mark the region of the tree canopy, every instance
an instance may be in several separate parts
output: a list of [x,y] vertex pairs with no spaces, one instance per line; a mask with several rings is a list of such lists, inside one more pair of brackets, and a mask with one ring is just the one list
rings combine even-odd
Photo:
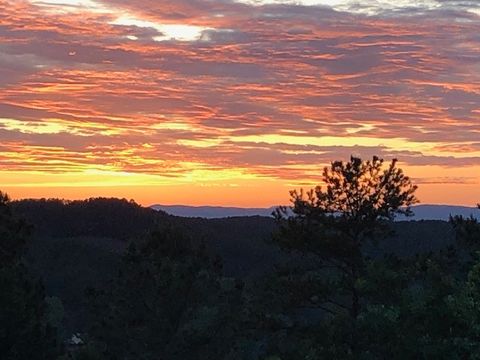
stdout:
[[[246,218],[208,220],[176,218],[153,212],[129,201],[113,199],[91,199],[84,201],[28,200],[12,204],[3,193],[0,197],[0,355],[8,360],[23,359],[127,360],[132,359],[232,360],[409,359],[480,359],[480,224],[476,218],[453,217],[450,222],[394,222],[396,215],[411,215],[417,188],[394,160],[388,163],[376,157],[366,161],[353,156],[348,162],[336,161],[325,169],[317,187],[309,191],[292,190],[290,207],[281,207],[275,212],[276,228],[272,219]],[[69,302],[65,309],[82,317],[84,346],[73,347],[62,353],[55,325],[61,322],[63,305],[58,298],[47,298],[43,285],[30,273],[35,261],[49,268],[53,260],[55,277],[51,291],[77,276],[94,277],[96,271],[111,275],[111,281],[80,281],[71,288],[71,294],[59,293],[62,300],[79,297],[73,305]],[[30,254],[33,264],[26,264],[22,255],[29,238],[29,226],[17,217],[20,212],[34,222],[37,254]],[[226,274],[223,264],[229,261],[242,271]],[[262,272],[248,272],[257,262],[263,262]],[[274,229],[273,241],[258,244]],[[245,261],[246,250],[259,257]],[[393,233],[394,229],[404,232],[402,240]],[[81,272],[85,266],[92,267],[91,272]],[[109,237],[121,239],[114,244]],[[215,250],[224,255],[221,260]]]
[[46,302],[44,288],[40,281],[32,276],[24,265],[22,256],[29,231],[29,227],[25,223],[14,216],[10,206],[10,201],[7,195],[0,192],[0,352],[2,359],[11,360],[32,360],[55,359],[60,352],[60,345],[57,340],[56,330],[48,320],[48,306]]

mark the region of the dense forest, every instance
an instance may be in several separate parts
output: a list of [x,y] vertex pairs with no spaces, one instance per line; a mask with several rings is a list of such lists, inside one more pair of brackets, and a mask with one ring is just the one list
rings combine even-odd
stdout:
[[417,203],[416,187],[393,160],[389,165],[377,158],[366,161],[353,158],[347,162],[333,162],[319,179],[323,185],[309,191],[291,191],[291,207],[280,207],[269,217],[238,217],[218,219],[181,218],[140,206],[133,201],[102,198],[74,201],[52,199],[11,201],[6,194],[0,193],[0,358],[8,360],[52,359],[165,360],[212,359],[227,360],[402,359],[480,359],[480,224],[473,218],[454,217],[449,221],[394,221],[397,215],[410,215],[412,205]]

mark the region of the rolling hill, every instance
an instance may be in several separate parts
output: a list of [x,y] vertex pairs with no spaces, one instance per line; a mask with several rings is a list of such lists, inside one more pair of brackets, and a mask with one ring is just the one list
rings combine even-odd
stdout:
[[[208,206],[169,205],[153,205],[150,207],[156,210],[161,210],[171,215],[183,217],[198,217],[207,219],[233,217],[252,216],[263,216],[270,217],[276,207],[262,208],[250,208],[230,207]],[[399,217],[397,221],[412,220],[437,220],[448,221],[451,215],[460,215],[465,217],[474,216],[480,219],[480,210],[473,207],[442,205],[420,205],[413,207],[415,215],[409,218]]]

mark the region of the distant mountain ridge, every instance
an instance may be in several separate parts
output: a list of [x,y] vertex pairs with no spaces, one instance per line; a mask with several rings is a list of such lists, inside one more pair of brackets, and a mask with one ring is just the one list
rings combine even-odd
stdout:
[[270,217],[276,207],[264,208],[249,208],[233,207],[211,206],[199,206],[177,205],[153,205],[150,207],[156,210],[161,210],[171,215],[185,217],[217,218],[250,216],[263,216]]
[[476,207],[457,206],[447,205],[419,205],[411,207],[413,211],[415,216],[406,218],[404,216],[398,217],[398,221],[407,220],[439,220],[448,221],[450,216],[461,215],[459,216],[468,217],[472,216],[480,220],[480,210]]
[[[217,218],[251,216],[265,216],[270,217],[276,206],[265,208],[249,208],[233,207],[211,206],[166,205],[157,205],[150,206],[156,210],[162,210],[171,215],[184,217]],[[451,215],[460,215],[466,217],[473,216],[480,220],[480,210],[474,207],[443,205],[419,205],[413,207],[414,216],[406,218],[403,216],[396,218],[400,221],[405,220],[440,220],[447,221]]]

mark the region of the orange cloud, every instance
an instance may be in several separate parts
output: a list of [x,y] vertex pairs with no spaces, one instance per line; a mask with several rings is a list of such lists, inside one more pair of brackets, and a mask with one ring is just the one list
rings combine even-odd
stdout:
[[[257,7],[241,1],[112,1],[86,0],[53,2],[0,0],[0,185],[17,197],[42,196],[81,197],[85,195],[118,195],[136,198],[146,204],[156,202],[244,205],[268,205],[287,201],[287,188],[317,182],[321,167],[331,160],[351,155],[396,157],[420,184],[423,201],[474,204],[480,179],[480,74],[479,70],[480,20],[474,7],[457,6],[450,1],[408,14],[386,5],[371,15],[316,6],[265,4]],[[251,192],[265,194],[257,199]]]

